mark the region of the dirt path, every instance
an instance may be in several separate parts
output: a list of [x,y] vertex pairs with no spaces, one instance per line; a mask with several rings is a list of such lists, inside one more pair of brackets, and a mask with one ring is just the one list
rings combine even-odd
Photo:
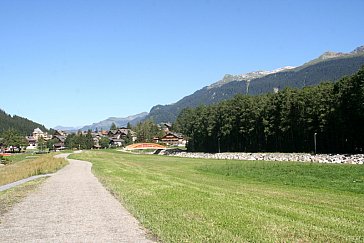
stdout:
[[91,172],[91,163],[77,160],[69,160],[70,164],[50,177],[36,192],[30,195],[22,202],[18,204],[8,213],[4,217],[0,226],[0,242],[47,242],[151,242],[139,225],[136,219],[131,216],[126,210],[98,181]]

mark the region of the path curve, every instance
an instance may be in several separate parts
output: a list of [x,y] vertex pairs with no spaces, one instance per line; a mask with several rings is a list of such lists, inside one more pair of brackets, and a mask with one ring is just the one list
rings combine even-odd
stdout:
[[[111,242],[153,242],[148,239],[145,231],[140,227],[138,222],[101,184],[91,172],[91,163],[78,160],[69,159],[70,164],[57,172],[51,177],[46,180],[35,192],[31,194],[20,203],[16,205],[2,218],[0,226],[0,234],[1,242]],[[59,155],[64,157],[68,155]]]

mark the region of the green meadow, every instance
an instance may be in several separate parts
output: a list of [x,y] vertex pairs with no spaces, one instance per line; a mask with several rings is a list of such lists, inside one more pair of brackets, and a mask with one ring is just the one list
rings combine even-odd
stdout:
[[364,242],[364,167],[359,165],[341,165],[305,163],[244,161],[193,159],[152,155],[135,155],[109,150],[103,151],[87,151],[81,154],[75,154],[70,157],[93,162],[93,172],[99,179],[141,223],[150,233],[163,242],[237,242],[256,241],[284,242],[288,241],[313,242]]

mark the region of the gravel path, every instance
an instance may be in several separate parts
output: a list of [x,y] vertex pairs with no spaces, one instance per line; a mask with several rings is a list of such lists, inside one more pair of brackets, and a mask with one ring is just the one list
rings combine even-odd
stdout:
[[91,172],[91,163],[77,160],[69,159],[70,164],[56,173],[44,182],[37,191],[30,195],[22,202],[14,206],[14,208],[3,217],[0,226],[0,242],[153,242],[147,238],[146,232],[139,225],[137,220],[131,216],[121,204],[101,185],[97,179]]

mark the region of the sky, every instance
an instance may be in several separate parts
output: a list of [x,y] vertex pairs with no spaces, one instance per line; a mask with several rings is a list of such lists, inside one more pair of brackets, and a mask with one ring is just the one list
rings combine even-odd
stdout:
[[303,1],[287,0],[248,0],[185,0],[181,1],[159,0],[51,0],[0,0],[0,108],[9,114],[22,116],[51,128],[58,125],[69,126],[83,126],[112,117],[125,117],[149,110],[155,105],[173,103],[203,87],[218,81],[226,74],[239,74],[259,70],[270,70],[285,66],[298,66],[328,51],[348,52],[364,44],[364,0],[307,0]]

